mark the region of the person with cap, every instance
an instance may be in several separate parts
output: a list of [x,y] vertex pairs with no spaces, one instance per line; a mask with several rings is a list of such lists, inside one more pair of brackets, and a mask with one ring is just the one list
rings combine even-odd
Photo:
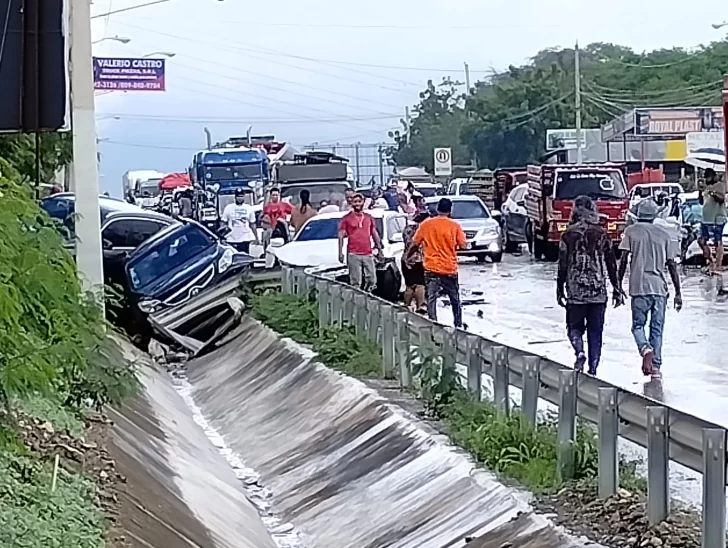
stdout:
[[617,272],[617,263],[611,239],[606,231],[600,224],[597,209],[592,199],[587,196],[581,196],[576,199],[569,226],[560,239],[557,278],[557,303],[566,309],[567,334],[576,356],[575,369],[582,371],[587,360],[583,339],[586,332],[588,347],[588,373],[595,376],[600,362],[605,315],[608,299],[605,268],[613,289],[613,301],[615,308],[623,303],[623,294],[618,283]]
[[[703,204],[700,245],[703,251],[709,275],[719,275],[721,271],[724,252],[722,239],[724,227],[726,223],[726,207],[725,203],[726,187],[725,182],[720,181],[716,173],[711,167],[704,170],[704,181],[699,192],[699,202]],[[716,247],[716,255],[714,261],[709,244],[711,238],[714,242]]]
[[235,191],[235,201],[224,208],[222,215],[222,221],[226,224],[230,231],[226,237],[226,241],[240,252],[249,253],[251,243],[257,240],[254,228],[255,224],[255,214],[251,206],[245,203],[245,197],[247,193],[242,188]]
[[443,197],[439,202],[437,208],[437,216],[426,219],[421,223],[414,236],[412,242],[418,246],[422,246],[426,288],[426,296],[428,317],[432,320],[437,320],[437,299],[441,291],[449,298],[453,312],[454,324],[457,329],[463,327],[462,314],[462,308],[459,291],[457,251],[466,247],[466,237],[460,225],[451,218],[452,208],[452,200]]
[[[652,199],[644,199],[636,209],[636,223],[626,227],[619,248],[622,252],[618,276],[620,289],[629,262],[630,267],[629,292],[631,299],[632,325],[631,330],[642,359],[642,371],[645,376],[651,375],[656,378],[661,377],[663,335],[669,292],[667,278],[668,272],[675,290],[674,307],[679,312],[683,306],[679,276],[675,259],[676,254],[669,233],[659,225],[654,224],[659,208]],[[649,321],[649,335],[645,332]]]

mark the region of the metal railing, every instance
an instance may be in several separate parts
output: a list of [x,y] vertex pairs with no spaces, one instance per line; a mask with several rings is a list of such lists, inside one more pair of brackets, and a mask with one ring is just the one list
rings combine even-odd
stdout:
[[502,345],[476,334],[446,328],[404,308],[335,280],[325,269],[297,269],[282,267],[282,291],[302,297],[317,296],[320,326],[351,324],[358,335],[382,346],[383,378],[398,379],[402,388],[410,388],[412,381],[412,347],[417,348],[421,357],[439,353],[446,365],[467,365],[467,388],[474,399],[481,399],[483,373],[493,378],[493,402],[504,413],[510,413],[509,387],[514,386],[522,390],[521,411],[530,422],[536,423],[539,398],[558,406],[557,442],[560,470],[568,472],[576,430],[576,416],[596,425],[598,437],[598,492],[602,499],[614,495],[619,488],[619,469],[618,438],[623,437],[647,449],[648,518],[651,525],[664,521],[670,513],[669,479],[668,461],[673,460],[703,475],[702,520],[702,548],[724,548],[726,531],[726,429],[573,369],[543,357]]

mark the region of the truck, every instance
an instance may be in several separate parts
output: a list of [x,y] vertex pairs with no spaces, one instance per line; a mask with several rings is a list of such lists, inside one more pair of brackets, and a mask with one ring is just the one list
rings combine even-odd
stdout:
[[190,178],[198,194],[197,203],[196,219],[209,228],[215,230],[219,227],[220,218],[225,207],[234,201],[234,194],[240,190],[246,192],[246,202],[252,205],[258,202],[263,189],[270,179],[270,163],[266,152],[263,148],[231,145],[230,143],[221,143],[216,148],[199,152],[194,156],[189,171]]
[[122,177],[122,185],[125,198],[130,202],[137,203],[143,207],[148,208],[152,208],[157,205],[161,191],[159,185],[166,174],[153,170],[135,170],[127,171]]
[[304,153],[295,154],[292,160],[285,160],[275,163],[271,170],[271,183],[280,190],[282,199],[298,205],[300,190],[309,189],[311,205],[318,208],[322,203],[343,205],[345,198],[345,191],[352,186],[349,178],[348,159],[329,152],[313,151]]
[[545,258],[552,261],[557,259],[559,243],[562,233],[567,229],[576,198],[583,195],[588,196],[594,200],[601,220],[615,246],[619,244],[625,227],[629,201],[626,182],[627,174],[626,164],[606,163],[594,164],[554,164],[532,165],[527,166],[528,180],[528,190],[525,202],[528,217],[526,235],[534,255],[536,259]]

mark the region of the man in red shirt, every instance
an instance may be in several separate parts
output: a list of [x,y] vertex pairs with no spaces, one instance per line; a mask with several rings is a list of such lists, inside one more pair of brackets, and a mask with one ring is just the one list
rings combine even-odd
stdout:
[[344,264],[344,240],[347,239],[347,252],[346,261],[349,271],[350,282],[352,286],[372,292],[376,285],[376,272],[373,254],[373,245],[381,254],[382,246],[380,237],[377,231],[373,217],[363,211],[364,197],[360,194],[355,194],[351,201],[352,210],[341,219],[338,238],[339,244],[339,261]]
[[[275,188],[270,191],[268,203],[264,207],[262,213],[262,217],[267,227],[264,234],[264,247],[267,248],[273,233],[278,227],[279,221],[286,221],[293,211],[291,204],[281,201],[280,190]],[[282,230],[288,230],[284,222]],[[287,241],[286,237],[283,241]]]

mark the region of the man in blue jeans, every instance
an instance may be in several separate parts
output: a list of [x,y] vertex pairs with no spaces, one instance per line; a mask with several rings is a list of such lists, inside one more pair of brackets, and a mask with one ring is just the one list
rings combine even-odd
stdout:
[[[661,352],[666,311],[669,294],[667,280],[668,271],[675,290],[674,305],[678,312],[682,307],[682,300],[679,276],[674,258],[677,252],[674,247],[668,232],[660,226],[653,224],[659,209],[656,203],[650,198],[639,203],[636,209],[637,223],[626,227],[623,239],[619,247],[622,253],[619,271],[619,287],[624,276],[628,262],[630,266],[629,293],[631,300],[632,322],[632,332],[642,359],[642,373],[658,379],[661,375],[662,356]],[[649,320],[649,336],[645,331]]]

